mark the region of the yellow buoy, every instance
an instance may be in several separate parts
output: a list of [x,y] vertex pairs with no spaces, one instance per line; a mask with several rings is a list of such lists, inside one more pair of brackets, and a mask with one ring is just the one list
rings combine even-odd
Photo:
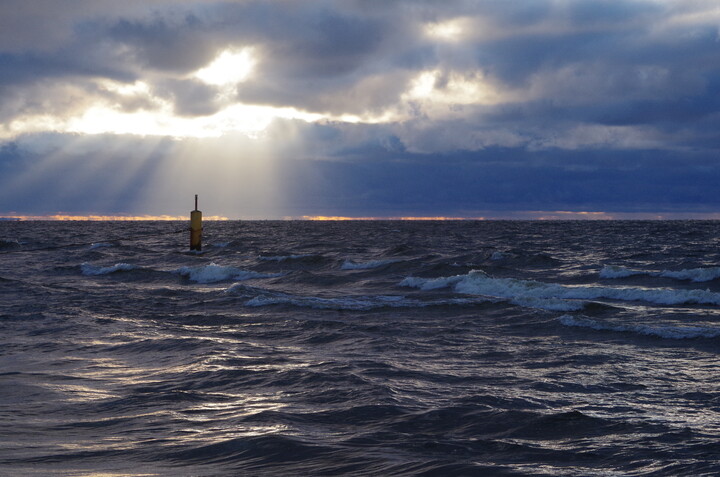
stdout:
[[195,210],[191,211],[190,216],[190,250],[195,250],[200,251],[202,246],[202,213],[197,207],[198,195],[195,195]]

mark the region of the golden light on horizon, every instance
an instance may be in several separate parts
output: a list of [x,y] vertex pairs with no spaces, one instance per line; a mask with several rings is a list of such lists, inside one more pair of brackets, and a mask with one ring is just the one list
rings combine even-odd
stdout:
[[434,216],[392,216],[358,217],[336,216],[302,216],[301,220],[318,221],[354,221],[390,220],[413,221],[440,221],[463,220],[487,220],[483,217],[456,217]]
[[[80,215],[58,214],[51,214],[49,215],[6,215],[1,218],[6,219],[11,219],[23,221],[30,221],[34,220],[39,221],[45,220],[52,221],[185,221],[189,220],[189,216],[157,215],[128,216],[122,215]],[[206,216],[203,220],[210,221],[225,221],[230,220],[226,217],[222,216]]]

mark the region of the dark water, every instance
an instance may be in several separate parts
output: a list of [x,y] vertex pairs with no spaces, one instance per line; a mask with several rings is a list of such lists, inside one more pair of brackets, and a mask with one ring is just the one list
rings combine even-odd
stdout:
[[114,476],[119,475],[550,475],[554,476],[619,475],[720,475],[720,394],[718,356],[720,340],[720,222],[206,222],[204,252],[188,253],[185,222],[94,223],[0,222],[0,475]]

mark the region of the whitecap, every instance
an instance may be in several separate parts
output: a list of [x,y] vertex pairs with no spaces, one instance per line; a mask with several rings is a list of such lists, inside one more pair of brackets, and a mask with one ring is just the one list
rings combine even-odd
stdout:
[[292,254],[294,255],[276,256],[258,256],[259,260],[268,261],[279,261],[277,262],[292,260],[300,259],[310,257],[313,255],[305,254]]
[[192,281],[205,284],[231,280],[236,281],[263,278],[272,278],[282,276],[282,273],[268,274],[245,270],[230,266],[224,266],[213,263],[204,266],[188,267],[182,267],[174,272],[187,277]]
[[299,296],[276,292],[266,292],[252,298],[245,302],[245,306],[256,307],[275,305],[289,305],[308,308],[319,309],[346,310],[370,310],[382,308],[405,308],[439,306],[470,305],[484,303],[495,300],[481,299],[447,299],[423,301],[411,299],[404,296],[391,295],[371,296],[349,296],[328,298],[312,296]]
[[575,317],[568,315],[563,315],[558,318],[559,322],[566,326],[588,328],[599,331],[629,332],[649,336],[656,336],[661,338],[674,339],[714,338],[720,335],[720,330],[715,328],[691,326],[659,326],[637,325],[614,325],[602,323],[588,318]]
[[490,257],[490,260],[497,261],[499,261],[507,258],[511,256],[510,255],[506,253],[498,251],[494,251]]
[[712,281],[720,278],[720,267],[697,268],[674,271],[670,270],[656,271],[652,271],[631,269],[619,266],[605,266],[600,272],[600,277],[607,279],[625,278],[630,276],[641,275],[656,277],[670,278],[678,280],[688,280],[694,282],[703,282]]
[[691,304],[720,304],[720,294],[704,290],[694,290],[662,288],[583,286],[571,286],[528,280],[509,278],[494,278],[481,271],[474,270],[465,275],[427,279],[409,277],[403,280],[400,285],[428,290],[452,286],[456,292],[468,294],[504,298],[518,304],[538,299],[584,300],[607,299],[622,301],[642,301],[665,305]]
[[600,278],[609,279],[624,278],[632,276],[646,274],[650,273],[645,271],[639,270],[635,270],[619,266],[607,265],[602,268],[599,274]]
[[315,309],[356,310],[367,310],[391,306],[411,306],[403,302],[404,296],[350,297],[325,298],[309,296],[296,296],[280,293],[275,294],[259,295],[249,300],[244,304],[247,306],[256,307],[281,304],[287,304],[300,307],[307,307]]
[[81,268],[83,275],[91,276],[100,275],[104,275],[113,273],[121,271],[128,271],[138,269],[139,267],[130,264],[124,263],[119,263],[112,266],[105,267],[101,267],[86,263],[81,264]]
[[89,249],[91,250],[101,248],[105,248],[112,247],[113,245],[109,243],[92,243]]
[[720,267],[710,267],[708,268],[701,268],[687,269],[676,271],[664,271],[659,274],[660,276],[670,278],[681,280],[689,280],[695,282],[705,282],[714,280],[720,278]]
[[407,277],[398,284],[402,286],[417,288],[423,290],[431,290],[449,287],[463,280],[467,275],[457,275],[455,276],[447,277],[431,278]]
[[378,268],[387,265],[399,262],[399,260],[377,260],[359,263],[350,260],[346,260],[341,266],[341,270],[362,270]]

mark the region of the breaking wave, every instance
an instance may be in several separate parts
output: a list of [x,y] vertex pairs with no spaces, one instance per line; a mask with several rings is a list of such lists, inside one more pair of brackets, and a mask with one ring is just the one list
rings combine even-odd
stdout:
[[92,276],[112,274],[112,273],[135,270],[140,268],[140,267],[126,263],[118,263],[114,265],[105,267],[97,266],[87,263],[81,264],[81,268],[83,275]]
[[[411,277],[404,279],[399,285],[429,290],[452,286],[456,292],[468,294],[504,298],[523,306],[535,304],[542,305],[544,300],[551,300],[551,306],[555,303],[558,307],[548,308],[561,311],[563,302],[554,302],[554,300],[585,300],[608,299],[622,301],[641,301],[664,305],[699,304],[716,305],[720,304],[720,294],[704,290],[680,290],[665,288],[616,287],[591,286],[568,286],[531,280],[508,278],[494,278],[481,271],[474,270],[465,275],[430,279]],[[580,306],[571,303],[567,306]]]
[[259,256],[258,259],[264,261],[274,261],[281,262],[285,261],[302,259],[312,257],[315,255],[307,254],[292,254],[294,255],[274,256]]
[[341,270],[362,270],[378,268],[387,265],[399,262],[401,260],[376,260],[365,262],[358,263],[350,260],[346,260],[341,266]]
[[604,266],[599,275],[601,278],[610,279],[624,278],[632,276],[642,275],[656,277],[670,278],[678,280],[688,280],[694,282],[706,282],[715,280],[720,278],[720,267],[715,267],[686,269],[675,271],[670,270],[656,271],[651,271],[632,269],[619,266]]
[[281,277],[282,273],[269,274],[240,269],[232,266],[224,266],[213,263],[204,266],[184,267],[176,270],[176,272],[194,282],[206,284],[227,281],[239,281],[253,279]]
[[720,329],[694,326],[659,326],[637,325],[614,325],[602,323],[598,321],[587,318],[575,317],[568,315],[564,315],[558,318],[559,322],[566,326],[588,328],[599,331],[628,332],[649,336],[654,336],[669,339],[681,339],[714,338],[720,336]]
[[437,306],[472,305],[496,301],[484,298],[478,299],[454,298],[447,299],[421,300],[412,299],[399,295],[355,296],[346,296],[329,298],[313,296],[302,296],[247,287],[237,284],[227,289],[226,293],[239,294],[256,294],[244,304],[250,307],[257,307],[277,305],[288,305],[305,308],[340,310],[370,310],[384,308],[404,308]]

